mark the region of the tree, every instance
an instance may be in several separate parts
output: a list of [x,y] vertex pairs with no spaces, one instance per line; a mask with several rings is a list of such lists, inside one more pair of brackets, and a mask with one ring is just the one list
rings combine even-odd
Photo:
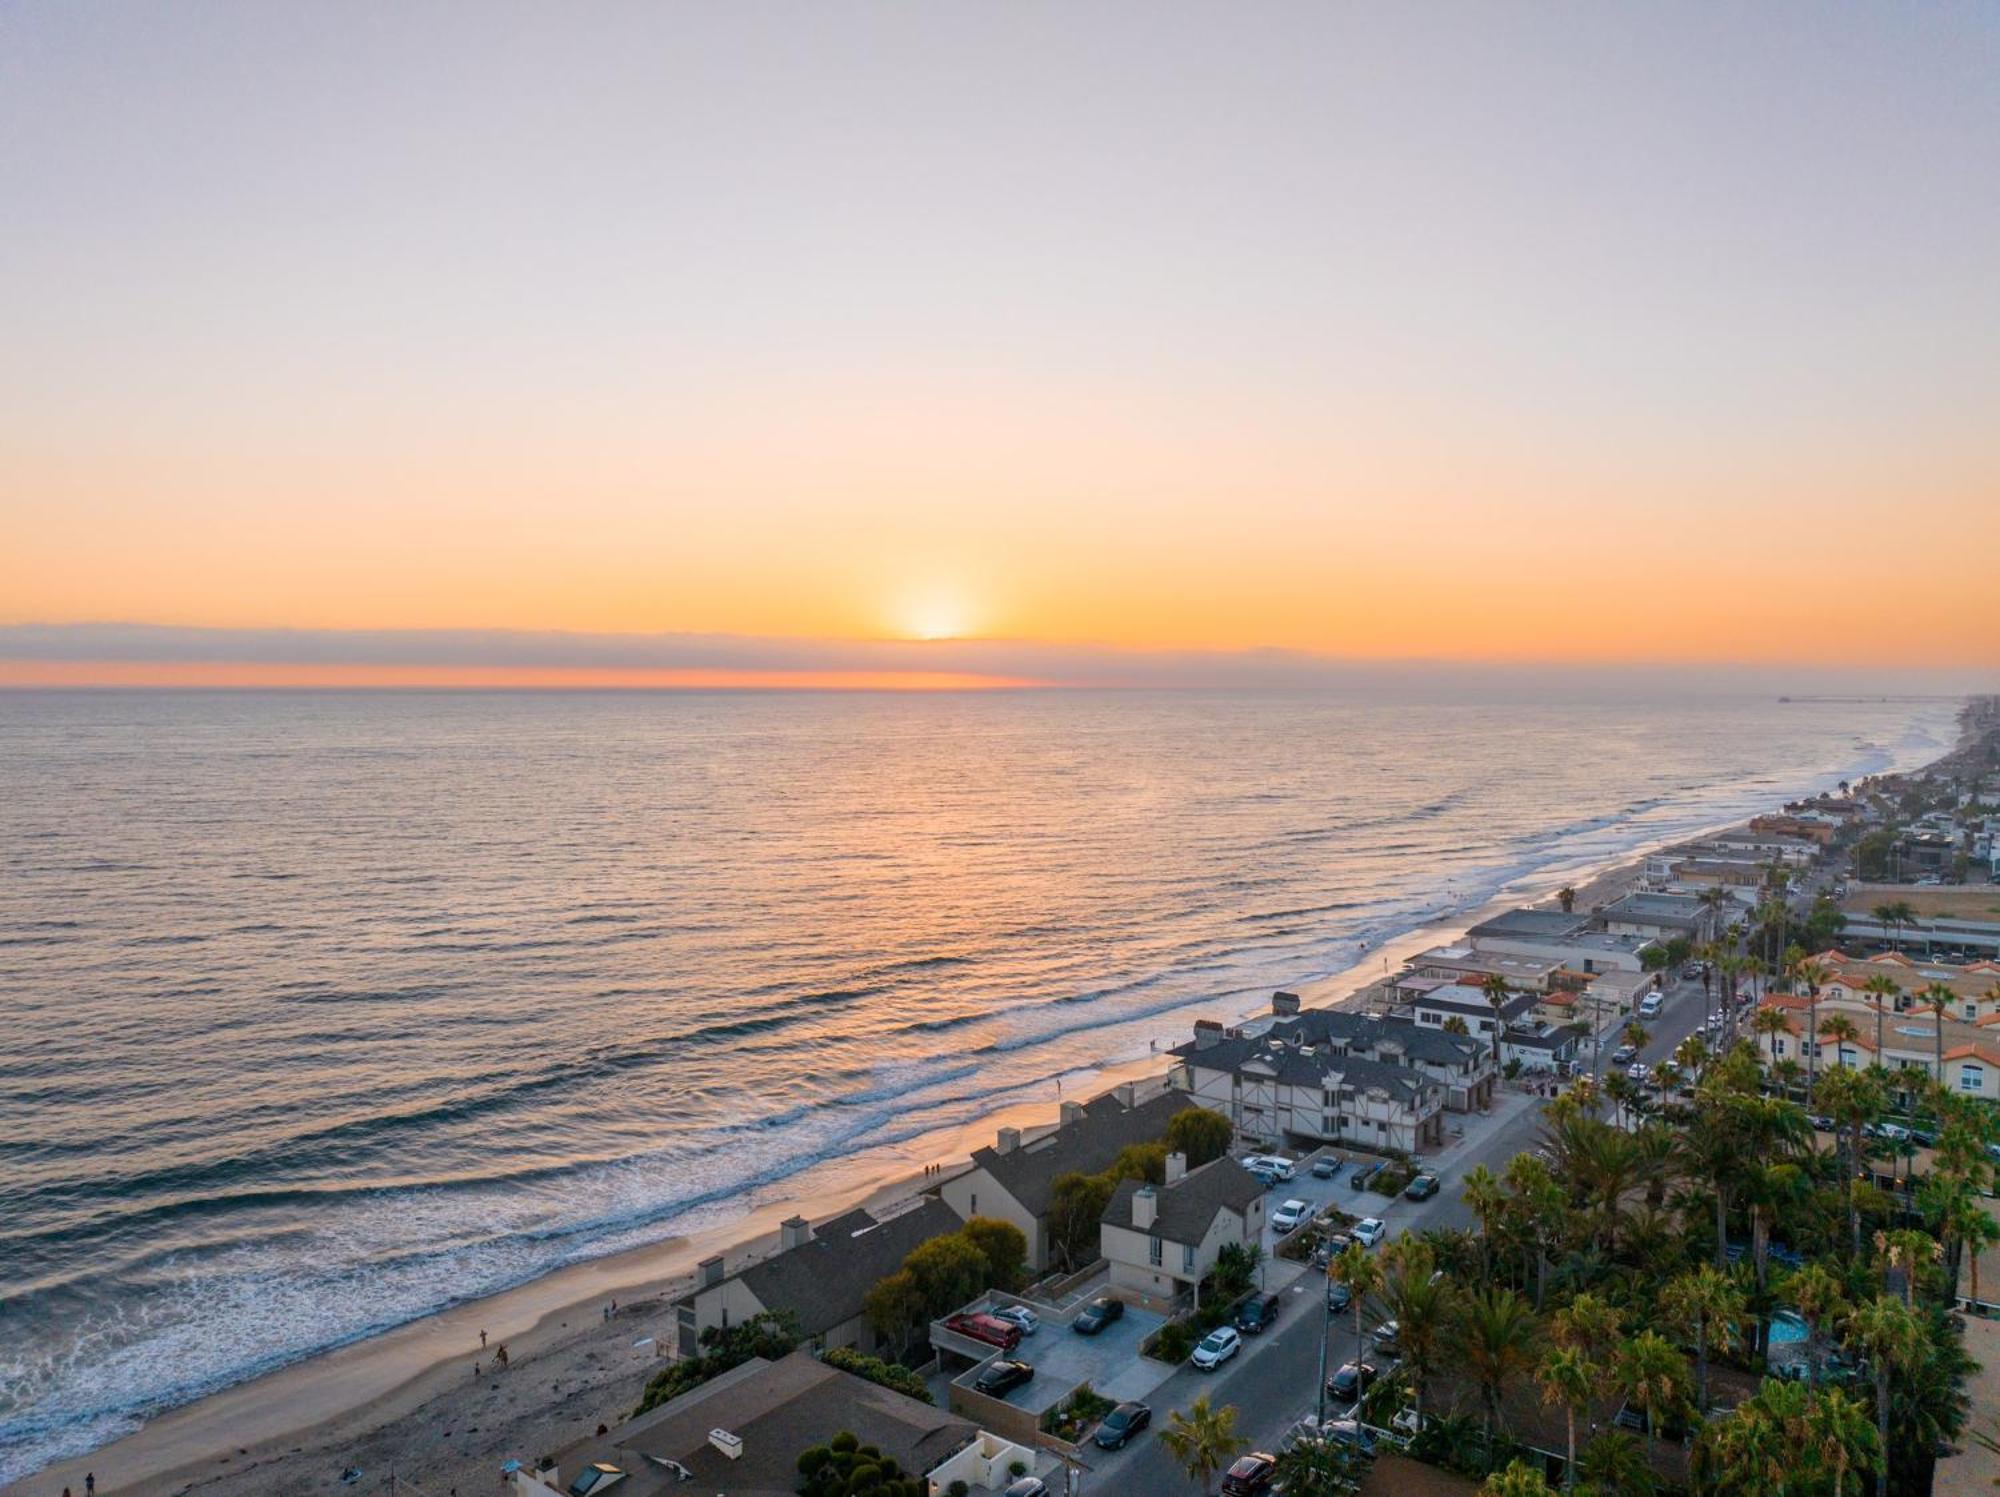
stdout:
[[1816,1456],[1816,1464],[1833,1475],[1832,1497],[1844,1497],[1847,1472],[1854,1469],[1876,1469],[1884,1464],[1877,1428],[1871,1425],[1861,1403],[1841,1389],[1829,1389],[1819,1395],[1807,1412],[1804,1429],[1807,1448]]
[[1160,1442],[1207,1494],[1214,1476],[1246,1448],[1248,1442],[1237,1431],[1237,1412],[1234,1407],[1213,1408],[1208,1393],[1197,1397],[1185,1412],[1173,1411],[1160,1435]]
[[[1923,1353],[1923,1328],[1912,1310],[1896,1297],[1885,1293],[1856,1308],[1848,1316],[1846,1327],[1848,1343],[1865,1354],[1874,1372],[1877,1434],[1881,1450],[1888,1451],[1891,1409],[1890,1398],[1892,1373],[1912,1365]],[[1888,1497],[1888,1472],[1886,1461],[1877,1473],[1877,1497]]]
[[1155,1142],[1129,1145],[1120,1150],[1107,1172],[1114,1183],[1128,1178],[1142,1181],[1157,1187],[1164,1184],[1167,1147],[1164,1143]]
[[1799,1441],[1811,1394],[1801,1385],[1769,1379],[1725,1419],[1705,1429],[1696,1448],[1694,1463],[1697,1489],[1751,1497],[1788,1497],[1796,1490],[1800,1464]]
[[789,1354],[802,1340],[795,1317],[790,1311],[774,1312],[765,1311],[728,1327],[711,1326],[700,1333],[698,1355],[677,1360],[648,1380],[635,1413],[644,1413],[758,1356],[774,1362]]
[[1655,1489],[1654,1474],[1641,1448],[1633,1441],[1616,1432],[1604,1431],[1587,1442],[1579,1459],[1579,1479],[1592,1494],[1615,1494],[1619,1497],[1648,1497]]
[[1465,1177],[1462,1188],[1462,1199],[1479,1221],[1482,1262],[1482,1277],[1490,1277],[1494,1225],[1506,1203],[1498,1178],[1482,1163],[1474,1166]]
[[1576,1348],[1556,1348],[1544,1358],[1537,1376],[1544,1402],[1562,1405],[1566,1420],[1566,1460],[1564,1472],[1564,1490],[1574,1489],[1577,1462],[1576,1415],[1588,1409],[1599,1378],[1599,1369]]
[[914,1274],[903,1268],[876,1282],[864,1296],[863,1309],[868,1322],[881,1342],[900,1353],[912,1338],[916,1329],[928,1319],[928,1306],[923,1289]]
[[1330,1438],[1306,1438],[1297,1441],[1280,1453],[1273,1484],[1291,1497],[1345,1497],[1358,1491],[1366,1463],[1356,1448],[1346,1442]]
[[1573,913],[1577,892],[1574,887],[1566,884],[1558,892],[1558,899],[1562,910],[1565,914]]
[[1051,1251],[1066,1269],[1073,1270],[1097,1259],[1100,1251],[1100,1223],[1116,1187],[1108,1176],[1068,1172],[1057,1176],[1052,1182],[1048,1223]]
[[1697,1372],[1697,1407],[1705,1411],[1709,1406],[1709,1354],[1711,1347],[1727,1352],[1741,1339],[1736,1326],[1746,1311],[1745,1295],[1732,1279],[1707,1264],[1667,1282],[1660,1295],[1659,1310],[1664,1321],[1676,1331],[1694,1340]]
[[1456,1345],[1465,1367],[1481,1389],[1489,1448],[1501,1421],[1501,1395],[1509,1383],[1534,1365],[1538,1336],[1535,1317],[1524,1299],[1510,1289],[1488,1287],[1464,1297],[1456,1329]]
[[1010,1290],[1022,1283],[1028,1256],[1026,1237],[1013,1223],[988,1217],[976,1216],[967,1220],[958,1233],[981,1252],[988,1266],[987,1286]]
[[1486,976],[1480,983],[1480,987],[1493,1011],[1492,1048],[1492,1059],[1496,1070],[1501,1066],[1501,1037],[1503,1029],[1503,1010],[1510,996],[1508,986],[1504,977],[1497,973]]
[[1361,1341],[1365,1299],[1383,1286],[1384,1271],[1381,1263],[1359,1241],[1350,1241],[1329,1263],[1327,1273],[1329,1278],[1344,1285],[1349,1292],[1357,1343]]
[[1425,1385],[1428,1376],[1435,1370],[1439,1346],[1451,1322],[1453,1292],[1450,1278],[1436,1272],[1436,1255],[1428,1241],[1405,1235],[1385,1251],[1389,1267],[1381,1292],[1389,1315],[1396,1321],[1404,1363],[1410,1373],[1414,1407],[1421,1427]]
[[1836,1067],[1846,1068],[1848,1064],[1845,1053],[1845,1047],[1850,1047],[1857,1038],[1859,1032],[1852,1020],[1843,1014],[1836,1013],[1828,1018],[1819,1028],[1819,1037],[1836,1043]]
[[1944,1081],[1944,1049],[1943,1026],[1950,1009],[1957,999],[1956,992],[1946,984],[1940,981],[1931,983],[1920,991],[1918,998],[1933,1015],[1935,1022],[1935,1059],[1934,1078],[1941,1086]]
[[1543,1473],[1523,1460],[1516,1459],[1504,1470],[1491,1474],[1478,1489],[1476,1497],[1549,1497],[1551,1490]]
[[1204,1107],[1190,1106],[1175,1114],[1169,1121],[1165,1135],[1165,1144],[1169,1151],[1184,1154],[1189,1170],[1198,1168],[1223,1156],[1228,1150],[1233,1134],[1231,1121],[1222,1114]]
[[1655,1332],[1644,1330],[1624,1343],[1612,1364],[1613,1383],[1627,1400],[1645,1410],[1649,1460],[1662,1417],[1686,1407],[1687,1360],[1678,1350]]
[[1837,1322],[1847,1311],[1847,1297],[1843,1284],[1822,1262],[1814,1261],[1806,1264],[1787,1278],[1782,1286],[1784,1297],[1798,1312],[1807,1327],[1807,1382],[1809,1387],[1817,1386],[1820,1341],[1826,1327]]
[[1820,992],[1830,974],[1829,969],[1816,959],[1802,959],[1793,965],[1794,984],[1804,987],[1808,998],[1806,1046],[1806,1102],[1811,1105],[1815,1087],[1818,1056],[1818,1009]]
[[945,1315],[987,1290],[990,1265],[984,1252],[965,1236],[955,1232],[928,1239],[909,1252],[902,1267],[914,1280],[930,1319]]
[[1552,1336],[1558,1345],[1579,1351],[1590,1361],[1601,1366],[1621,1342],[1623,1319],[1621,1314],[1596,1293],[1584,1292],[1576,1295],[1569,1305],[1555,1314],[1551,1322]]
[[1887,1007],[1896,998],[1901,996],[1902,989],[1895,979],[1884,974],[1877,974],[1867,978],[1861,989],[1872,997],[1876,1017],[1875,1060],[1877,1064],[1883,1063],[1884,1035]]

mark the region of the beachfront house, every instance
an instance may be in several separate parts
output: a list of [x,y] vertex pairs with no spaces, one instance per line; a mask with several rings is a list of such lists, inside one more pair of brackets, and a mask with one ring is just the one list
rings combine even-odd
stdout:
[[1397,994],[1398,984],[1412,979],[1437,978],[1477,987],[1487,976],[1500,976],[1513,990],[1546,994],[1574,985],[1561,960],[1512,956],[1497,952],[1476,950],[1468,943],[1463,942],[1429,948],[1411,959],[1403,976],[1389,980],[1390,995],[1403,1002]]
[[[1297,995],[1280,992],[1273,999],[1274,1020],[1263,1037],[1398,1066],[1407,1066],[1445,1084],[1447,1109],[1456,1111],[1482,1110],[1490,1105],[1497,1082],[1489,1045],[1467,1036],[1417,1026],[1404,1015],[1374,1015],[1342,1009],[1302,1010]],[[1186,1054],[1186,1046],[1174,1053]]]
[[1602,929],[1611,935],[1647,937],[1665,943],[1679,937],[1697,945],[1713,939],[1716,931],[1717,911],[1696,895],[1636,891],[1627,894],[1602,907],[1595,918]]
[[738,1325],[763,1312],[790,1312],[809,1345],[822,1349],[851,1345],[872,1353],[876,1341],[863,1309],[864,1296],[877,1281],[898,1270],[907,1254],[922,1242],[957,1230],[962,1223],[955,1211],[934,1196],[925,1196],[879,1217],[860,1207],[815,1227],[797,1215],[782,1224],[778,1251],[745,1263],[732,1275],[719,1254],[698,1265],[696,1288],[676,1304],[678,1355],[696,1355],[702,1331]]
[[1195,1040],[1172,1051],[1177,1063],[1169,1080],[1187,1099],[1228,1116],[1238,1132],[1249,1140],[1312,1147],[1329,1142],[1413,1152],[1442,1142],[1447,1084],[1409,1065],[1366,1057],[1324,1040],[1277,1031],[1253,1037],[1240,1031],[1197,1025]]
[[1182,1155],[1170,1154],[1164,1183],[1158,1187],[1128,1179],[1120,1183],[1100,1221],[1101,1253],[1108,1266],[1110,1289],[1151,1309],[1165,1310],[1191,1298],[1225,1246],[1233,1243],[1245,1247],[1261,1244],[1265,1215],[1266,1187],[1237,1161],[1227,1156],[1188,1172]]
[[921,1474],[935,1497],[960,1478],[977,1490],[996,1491],[1007,1484],[1006,1471],[1016,1460],[1032,1468],[1034,1452],[983,1433],[973,1422],[824,1364],[803,1349],[777,1361],[755,1358],[601,1436],[584,1440],[508,1475],[513,1497],[562,1497],[586,1491],[594,1497],[659,1497],[663,1494],[727,1492],[732,1497],[790,1497],[798,1490],[800,1454],[846,1431],[894,1460],[903,1471]]
[[971,1157],[971,1168],[943,1181],[938,1194],[963,1219],[981,1216],[1007,1221],[1020,1228],[1027,1240],[1029,1268],[1039,1271],[1049,1266],[1047,1219],[1054,1179],[1066,1173],[1098,1174],[1109,1167],[1124,1147],[1160,1141],[1173,1114],[1188,1106],[1186,1099],[1155,1083],[1150,1090],[1129,1082],[1085,1102],[1064,1102],[1057,1127],[1033,1134],[1012,1126],[999,1128],[994,1145],[977,1150]]

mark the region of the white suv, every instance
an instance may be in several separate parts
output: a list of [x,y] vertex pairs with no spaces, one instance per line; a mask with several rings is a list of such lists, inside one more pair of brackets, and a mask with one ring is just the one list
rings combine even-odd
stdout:
[[1363,1218],[1351,1230],[1351,1235],[1365,1247],[1373,1249],[1386,1235],[1386,1224],[1381,1219],[1371,1218]]
[[1244,1158],[1241,1162],[1244,1168],[1254,1171],[1262,1170],[1276,1176],[1280,1181],[1291,1181],[1295,1174],[1295,1165],[1293,1161],[1279,1156],[1251,1155]]
[[1296,1229],[1311,1213],[1312,1208],[1309,1202],[1296,1198],[1286,1200],[1271,1216],[1271,1226],[1280,1233],[1288,1233]]

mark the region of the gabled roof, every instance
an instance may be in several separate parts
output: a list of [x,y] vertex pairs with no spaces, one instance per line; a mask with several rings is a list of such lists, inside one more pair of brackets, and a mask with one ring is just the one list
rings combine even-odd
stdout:
[[808,1242],[743,1268],[736,1276],[768,1310],[792,1312],[805,1336],[819,1335],[861,1313],[864,1297],[876,1282],[897,1270],[912,1249],[933,1237],[956,1231],[962,1224],[958,1214],[937,1197],[926,1197],[921,1205],[882,1221],[859,1208],[818,1227]]
[[1184,1095],[1170,1090],[1127,1109],[1111,1091],[1083,1104],[1083,1116],[1003,1154],[991,1146],[976,1150],[971,1157],[1030,1214],[1039,1217],[1048,1209],[1054,1179],[1068,1172],[1095,1174],[1107,1169],[1125,1146],[1160,1141],[1172,1116],[1192,1105]]
[[1414,1067],[1385,1063],[1366,1056],[1291,1043],[1279,1038],[1235,1036],[1201,1047],[1195,1044],[1182,1045],[1173,1052],[1193,1066],[1239,1075],[1269,1078],[1281,1084],[1315,1088],[1336,1083],[1359,1090],[1378,1090],[1409,1106],[1420,1101],[1425,1088],[1442,1085]]
[[1147,1231],[1168,1241],[1196,1245],[1204,1239],[1218,1212],[1227,1209],[1242,1217],[1266,1192],[1261,1182],[1233,1158],[1225,1156],[1188,1173],[1173,1185],[1153,1187],[1157,1208],[1154,1224],[1146,1230],[1133,1227],[1132,1203],[1143,1183],[1129,1179],[1121,1181],[1101,1219],[1104,1224]]

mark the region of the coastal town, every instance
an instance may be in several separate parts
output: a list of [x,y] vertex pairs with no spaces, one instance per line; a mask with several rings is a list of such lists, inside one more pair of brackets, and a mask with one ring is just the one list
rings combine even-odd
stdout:
[[[1648,854],[1530,907],[1497,909],[1332,1003],[1281,990],[1236,1023],[1202,1020],[1161,1048],[1161,1065],[926,1169],[906,1190],[708,1257],[670,1291],[600,1305],[601,1336],[559,1363],[472,1345],[472,1383],[353,1443],[354,1463],[319,1480],[265,1485],[257,1457],[176,1490],[387,1490],[439,1496],[500,1488],[518,1497],[812,1494],[1288,1493],[1973,1492],[2000,1476],[2000,1204],[2000,699],[1974,700],[1956,750],[1923,771],[1862,780]],[[550,1398],[523,1393],[553,1369]]]

